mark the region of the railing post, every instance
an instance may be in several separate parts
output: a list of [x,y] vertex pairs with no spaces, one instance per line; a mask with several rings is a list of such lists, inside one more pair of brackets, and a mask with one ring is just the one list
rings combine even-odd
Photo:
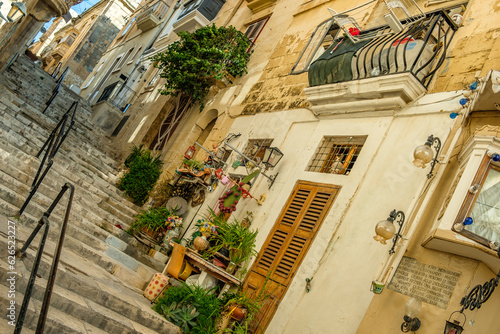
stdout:
[[74,194],[74,187],[71,183],[66,183],[58,194],[56,198],[41,218],[37,226],[34,230],[21,249],[20,256],[25,252],[43,225],[45,225],[45,229],[35,258],[24,296],[23,301],[15,327],[14,334],[21,333],[32,292],[43,253],[44,248],[50,226],[49,218],[52,212],[68,189],[71,191],[69,196],[63,223],[61,227],[59,238],[54,255],[49,275],[37,325],[36,333],[39,334],[43,333],[51,297],[52,292],[64,239],[69,218]]

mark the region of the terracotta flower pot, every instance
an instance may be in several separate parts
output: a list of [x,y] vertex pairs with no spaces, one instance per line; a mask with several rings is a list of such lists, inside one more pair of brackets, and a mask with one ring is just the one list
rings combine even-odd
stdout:
[[245,318],[246,314],[246,310],[242,308],[237,305],[232,305],[228,307],[232,318],[235,320],[240,322],[241,321]]

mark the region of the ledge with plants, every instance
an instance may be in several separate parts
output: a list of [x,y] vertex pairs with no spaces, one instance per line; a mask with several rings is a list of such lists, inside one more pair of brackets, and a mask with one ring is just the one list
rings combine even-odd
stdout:
[[182,227],[182,218],[173,214],[173,212],[164,207],[158,208],[151,208],[148,210],[142,212],[136,216],[135,220],[127,231],[129,233],[135,236],[141,241],[152,246],[156,244],[160,245],[163,241],[168,231],[178,229]]

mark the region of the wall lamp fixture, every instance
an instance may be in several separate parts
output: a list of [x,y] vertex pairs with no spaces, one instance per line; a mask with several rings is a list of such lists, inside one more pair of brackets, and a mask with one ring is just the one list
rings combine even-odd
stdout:
[[[393,210],[390,214],[388,218],[377,223],[375,227],[376,236],[374,236],[374,240],[381,242],[382,244],[386,244],[386,241],[392,238],[394,243],[389,251],[389,254],[393,254],[395,251],[395,247],[397,242],[400,237],[402,237],[401,232],[404,222],[405,216],[403,211],[399,211]],[[396,232],[396,228],[393,222],[396,222],[399,226],[397,233]]]
[[404,318],[403,316],[404,321],[401,325],[401,331],[406,333],[410,331],[414,332],[418,330],[421,325],[421,321],[417,316],[420,314],[422,305],[421,301],[415,298],[411,298],[405,305],[405,313]]
[[[463,325],[465,325],[466,319],[466,317],[464,313],[458,311],[454,311],[450,316],[450,317],[446,323],[444,334],[461,334],[463,330]],[[460,322],[461,321],[455,320],[457,319],[451,320],[451,319],[454,313],[458,313],[462,315],[463,315],[464,319],[462,326]]]
[[12,2],[11,4],[11,8],[7,17],[9,21],[14,22],[18,21],[18,20],[27,15],[27,9],[25,3],[21,2]]
[[278,174],[273,175],[269,176],[264,173],[262,169],[266,170],[269,168],[275,167],[284,155],[278,148],[274,147],[270,147],[265,149],[264,156],[262,162],[264,164],[264,168],[257,162],[253,160],[248,157],[226,142],[223,143],[230,148],[242,157],[251,162],[261,171],[260,175],[261,175],[268,179],[269,185],[269,189],[271,188]]
[[[435,166],[438,161],[437,159],[439,155],[441,148],[441,142],[439,138],[432,135],[430,135],[425,143],[425,144],[419,146],[415,149],[413,154],[414,158],[413,164],[417,167],[425,168],[426,164],[430,162],[431,166],[431,171],[426,175],[429,180],[433,175],[433,171]],[[433,145],[436,151],[435,156],[432,147]]]

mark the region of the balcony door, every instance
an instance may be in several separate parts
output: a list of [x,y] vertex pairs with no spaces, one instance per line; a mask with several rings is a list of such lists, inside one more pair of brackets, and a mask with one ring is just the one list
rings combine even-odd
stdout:
[[247,295],[256,298],[267,295],[260,311],[251,325],[251,331],[255,334],[264,332],[276,311],[300,265],[341,188],[338,186],[301,181],[298,181],[279,217],[262,248],[245,281],[243,288]]

